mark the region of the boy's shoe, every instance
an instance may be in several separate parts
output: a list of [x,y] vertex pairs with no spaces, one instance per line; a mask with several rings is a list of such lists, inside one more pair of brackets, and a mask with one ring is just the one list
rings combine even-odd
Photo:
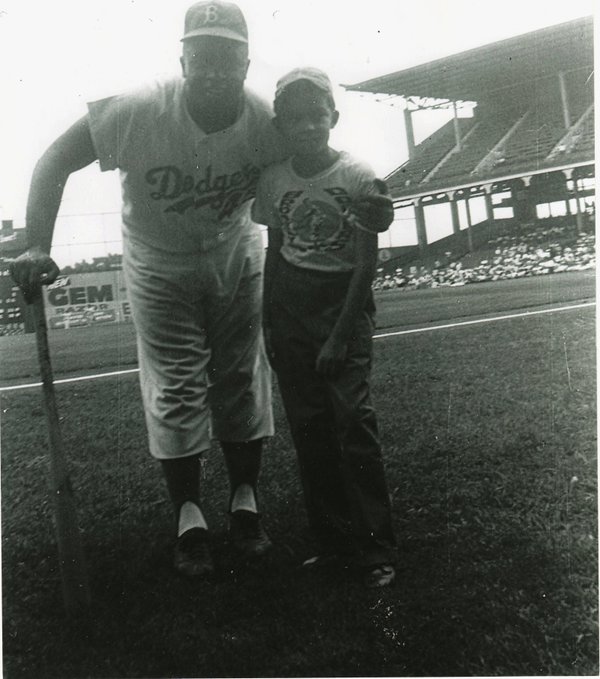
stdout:
[[244,510],[237,510],[229,514],[229,532],[231,541],[235,548],[245,557],[258,557],[263,555],[272,547],[272,543],[262,525],[260,514]]
[[365,568],[363,572],[363,579],[364,585],[368,588],[377,588],[389,586],[395,581],[396,573],[394,566],[390,563],[386,563],[384,564],[376,564]]
[[337,555],[331,554],[319,554],[309,558],[302,562],[302,567],[309,569],[314,568],[323,568],[328,566],[333,565],[338,561]]
[[335,559],[335,555],[317,555],[310,557],[302,562],[302,566],[307,568],[318,567],[325,565],[329,563]]
[[302,567],[308,570],[311,569],[318,570],[316,569],[343,568],[348,568],[350,561],[350,556],[345,554],[338,553],[324,552],[311,557],[302,562]]
[[199,577],[211,574],[214,570],[214,563],[209,549],[208,538],[208,530],[201,528],[193,528],[186,531],[180,536],[177,539],[174,552],[174,568],[180,573],[188,577]]

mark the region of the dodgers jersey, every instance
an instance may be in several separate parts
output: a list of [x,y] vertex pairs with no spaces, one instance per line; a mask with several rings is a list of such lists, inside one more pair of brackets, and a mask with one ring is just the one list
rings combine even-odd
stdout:
[[253,93],[246,91],[243,111],[239,119],[228,128],[211,134],[203,133],[188,113],[183,94],[183,78],[156,82],[141,90],[88,103],[90,132],[102,171],[119,169],[122,185],[124,234],[158,250],[185,253],[210,250],[252,226],[249,203],[254,196],[261,169],[269,163],[284,158],[279,136],[273,125],[271,108]]
[[355,264],[355,230],[344,217],[343,211],[358,195],[376,192],[374,184],[375,175],[372,169],[346,152],[341,152],[337,161],[323,172],[308,178],[299,177],[294,170],[290,159],[267,168],[261,176],[252,210],[252,219],[273,229],[281,229],[283,233],[282,255],[289,263],[299,267],[325,271],[352,271]]

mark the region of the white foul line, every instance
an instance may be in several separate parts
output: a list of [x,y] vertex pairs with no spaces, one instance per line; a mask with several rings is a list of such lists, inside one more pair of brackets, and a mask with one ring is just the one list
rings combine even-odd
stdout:
[[566,311],[586,307],[595,306],[596,302],[590,302],[564,307],[559,307],[534,311],[524,312],[468,321],[459,322],[442,325],[438,325],[388,333],[374,335],[372,339],[377,339],[408,334],[425,332],[458,327],[463,326],[509,319],[548,313]]
[[[548,313],[566,311],[588,307],[595,306],[596,302],[589,302],[575,305],[562,307],[517,313],[494,317],[418,328],[374,335],[372,339],[377,339],[444,329],[516,318]],[[113,376],[131,374],[139,372],[139,368],[125,370],[56,380],[55,379],[54,384],[62,384],[96,379]],[[0,387],[0,392],[34,388],[42,386],[41,382],[24,384],[4,387]]]
[[[77,377],[54,380],[52,384],[60,384],[97,379],[106,377],[130,374],[139,372],[139,368],[131,369],[91,375],[86,375]],[[37,382],[35,383],[30,383],[12,386],[2,387],[0,388],[0,392],[38,387],[42,386],[42,382]]]

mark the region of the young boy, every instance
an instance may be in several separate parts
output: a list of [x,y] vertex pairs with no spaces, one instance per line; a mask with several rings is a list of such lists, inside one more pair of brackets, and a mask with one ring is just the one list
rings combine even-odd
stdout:
[[371,168],[329,145],[329,135],[338,118],[329,77],[318,69],[304,68],[292,71],[278,82],[275,99],[275,123],[289,147],[291,158],[266,169],[260,179],[252,214],[255,221],[268,225],[268,244],[264,284],[264,320],[267,348],[277,377],[299,462],[309,522],[320,546],[320,555],[309,563],[329,557],[351,557],[360,567],[367,587],[388,586],[395,578],[392,553],[394,541],[388,495],[375,416],[369,394],[374,306],[371,287],[376,268],[378,247],[377,234],[365,221],[361,195],[380,193]]

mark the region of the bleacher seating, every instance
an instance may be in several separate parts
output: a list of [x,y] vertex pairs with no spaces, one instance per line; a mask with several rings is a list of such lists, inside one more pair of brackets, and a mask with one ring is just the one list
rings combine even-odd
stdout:
[[[453,121],[449,121],[419,145],[415,157],[408,161],[395,171],[392,177],[388,178],[389,189],[393,193],[395,189],[403,190],[410,186],[417,186],[454,147],[456,143]],[[472,118],[459,119],[459,129],[462,136],[466,135],[475,122]]]
[[465,140],[460,151],[455,153],[441,166],[432,179],[436,182],[448,183],[471,174],[478,164],[507,132],[514,123],[516,114],[503,113],[496,117],[476,118],[479,122],[473,132]]
[[587,155],[594,152],[595,145],[594,124],[594,109],[592,109],[591,114],[586,118],[578,132],[578,137],[574,144],[570,150],[570,154],[585,154]]
[[532,163],[543,163],[554,147],[566,132],[561,108],[552,104],[545,105],[543,101],[531,109],[523,122],[507,140],[501,154],[496,163],[490,170],[494,173],[500,166],[502,173],[510,173],[526,167],[531,167]]
[[585,118],[576,122],[572,133],[566,137],[563,144],[558,146],[553,153],[554,158],[578,160],[580,158],[586,158],[594,154],[595,145],[594,124],[595,126],[594,115],[595,111],[593,105],[585,112]]
[[417,147],[415,156],[386,178],[392,194],[400,196],[415,190],[444,188],[462,184],[478,177],[496,177],[524,172],[534,167],[552,167],[560,157],[564,162],[588,159],[594,153],[594,112],[590,89],[579,87],[581,98],[573,97],[569,102],[570,128],[566,130],[561,101],[553,91],[550,96],[532,98],[527,106],[524,102],[513,102],[500,106],[497,101],[482,103],[476,107],[474,119],[459,119],[463,141],[461,151],[455,149],[454,124],[451,120]]

